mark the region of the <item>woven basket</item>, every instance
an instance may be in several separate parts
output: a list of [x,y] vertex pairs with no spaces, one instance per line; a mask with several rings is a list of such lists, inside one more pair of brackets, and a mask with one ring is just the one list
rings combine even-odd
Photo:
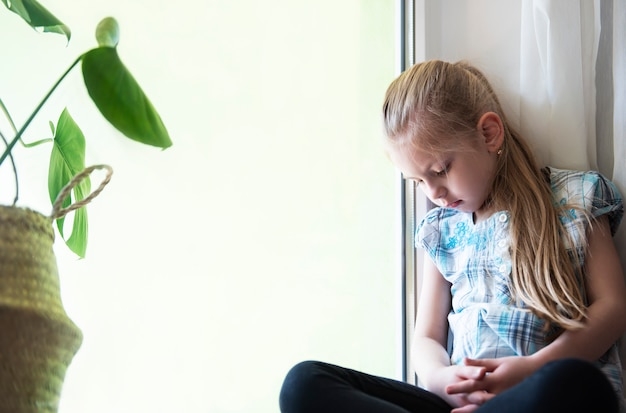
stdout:
[[37,412],[57,412],[60,394],[67,367],[82,343],[82,332],[68,317],[61,303],[58,271],[52,247],[54,239],[52,219],[29,209],[0,206],[0,411],[16,413]]
[[[29,209],[17,207],[0,206],[0,413],[56,413],[67,368],[82,343],[82,333],[66,314],[61,300],[58,270],[53,248],[54,237],[53,220],[63,216],[69,211],[82,207],[97,195],[110,180],[111,168],[105,165],[96,165],[86,169],[75,177],[61,192],[54,206],[52,215],[48,217]],[[99,188],[82,201],[62,209],[63,201],[75,185],[96,169],[108,168],[109,174]]]

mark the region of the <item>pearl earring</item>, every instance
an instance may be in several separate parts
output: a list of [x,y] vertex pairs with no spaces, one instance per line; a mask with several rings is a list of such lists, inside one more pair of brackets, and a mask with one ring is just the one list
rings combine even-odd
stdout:
[[498,157],[500,155],[501,155],[503,151],[501,147],[497,152]]

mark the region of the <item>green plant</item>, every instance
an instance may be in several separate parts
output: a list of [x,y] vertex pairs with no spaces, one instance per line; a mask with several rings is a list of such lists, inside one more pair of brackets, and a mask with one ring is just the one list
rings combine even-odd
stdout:
[[[24,133],[44,105],[70,72],[80,64],[85,85],[90,97],[105,119],[127,137],[143,144],[164,148],[171,146],[170,137],[159,115],[136,81],[120,60],[117,51],[119,28],[115,19],[109,17],[102,20],[96,28],[97,47],[80,55],[60,77],[21,127],[16,127],[5,104],[0,98],[0,108],[8,120],[13,130],[13,136],[10,140],[0,130],[0,136],[6,147],[0,158],[0,167],[8,158],[12,164],[16,182],[14,204],[18,202],[19,192],[18,176],[12,151],[18,141],[26,148],[48,143],[52,143],[48,179],[48,190],[51,202],[55,201],[62,188],[77,174],[85,168],[85,136],[65,107],[56,125],[50,122],[53,137],[26,144],[23,139]],[[2,0],[6,8],[19,16],[34,29],[64,35],[70,42],[71,32],[69,28],[35,0]],[[64,218],[56,219],[58,230],[68,247],[80,257],[84,257],[87,244],[87,213],[84,207],[75,211],[70,237],[66,237],[64,230]],[[72,193],[73,201],[69,196],[64,202],[64,207],[88,196],[92,188],[88,177],[73,188]]]

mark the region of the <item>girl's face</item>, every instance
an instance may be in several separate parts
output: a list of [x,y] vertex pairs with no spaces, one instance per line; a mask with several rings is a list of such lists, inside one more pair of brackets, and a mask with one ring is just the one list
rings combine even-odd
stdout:
[[462,212],[473,213],[475,223],[487,217],[492,211],[488,211],[484,206],[491,189],[495,172],[497,156],[495,151],[486,144],[480,137],[477,140],[478,144],[474,150],[462,149],[458,151],[449,152],[439,157],[415,148],[395,148],[390,150],[389,154],[392,161],[403,174],[405,178],[415,181],[430,200],[438,206],[457,209]]

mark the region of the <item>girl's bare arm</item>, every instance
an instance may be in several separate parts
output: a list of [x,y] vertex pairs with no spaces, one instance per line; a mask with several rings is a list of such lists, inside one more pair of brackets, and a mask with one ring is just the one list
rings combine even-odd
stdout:
[[551,360],[568,357],[575,357],[595,361],[608,350],[626,330],[626,289],[623,271],[617,251],[609,229],[608,218],[601,217],[594,221],[589,237],[589,248],[586,258],[586,285],[589,302],[587,318],[583,329],[574,331],[567,331],[562,334],[552,343],[532,356],[540,366]]
[[448,330],[447,317],[451,307],[450,285],[442,276],[430,259],[425,259],[424,274],[419,300],[415,332],[412,345],[412,362],[421,385],[443,398],[451,405],[457,407],[462,406],[471,407],[472,403],[468,399],[466,394],[450,394],[445,391],[448,386],[459,382],[480,380],[484,377],[486,369],[482,367],[460,365],[451,367],[449,356],[446,349]]
[[412,363],[421,383],[428,388],[430,373],[434,369],[451,365],[446,349],[448,330],[447,318],[451,305],[450,286],[440,273],[434,264],[429,258],[425,258],[423,278],[419,296],[414,335],[412,345]]

